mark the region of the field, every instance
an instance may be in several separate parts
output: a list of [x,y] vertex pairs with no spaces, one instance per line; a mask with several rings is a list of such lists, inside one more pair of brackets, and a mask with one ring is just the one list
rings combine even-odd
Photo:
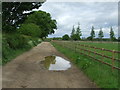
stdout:
[[[118,51],[118,43],[113,43],[107,42],[109,43],[101,42],[77,42],[61,41],[53,41],[55,42],[51,42],[57,50],[61,52],[67,56],[73,63],[77,65],[77,67],[81,69],[86,75],[100,87],[103,88],[118,88],[119,86],[118,79],[119,81],[118,72],[120,70],[113,68],[115,67],[119,68],[119,64],[120,62],[118,56],[119,52],[117,53],[114,52],[117,51]],[[104,63],[108,63],[110,65],[108,65]],[[98,63],[97,59],[100,60]],[[106,56],[110,58],[103,57]],[[95,47],[96,48],[91,48],[91,47]],[[93,58],[89,57],[92,56]],[[93,59],[95,58],[96,60]],[[87,47],[88,46],[90,47]],[[106,51],[107,50],[109,51]]]

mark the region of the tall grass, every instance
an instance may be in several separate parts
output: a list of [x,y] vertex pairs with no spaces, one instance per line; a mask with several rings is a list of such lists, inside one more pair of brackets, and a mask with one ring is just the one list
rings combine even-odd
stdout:
[[25,36],[18,34],[4,34],[2,40],[2,63],[1,64],[3,65],[15,58],[17,56],[21,54],[26,51],[27,51],[41,42],[42,41],[38,39],[40,38],[36,38]]

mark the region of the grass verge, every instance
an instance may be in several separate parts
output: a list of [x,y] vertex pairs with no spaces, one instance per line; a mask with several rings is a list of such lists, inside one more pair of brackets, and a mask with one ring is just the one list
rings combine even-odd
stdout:
[[9,49],[8,53],[6,58],[4,58],[1,60],[5,62],[1,62],[0,65],[4,65],[9,62],[13,59],[25,52],[30,50],[32,48],[22,48],[24,49],[19,49],[15,50],[11,49],[12,50]]
[[16,57],[24,52],[29,50],[33,47],[38,45],[38,44],[42,42],[43,41],[39,38],[27,36],[25,36],[18,34],[14,33],[16,34],[3,34],[2,41],[2,63],[1,61],[0,65],[4,65],[8,62],[9,62]]
[[91,58],[88,57],[80,54],[79,53],[75,53],[75,52],[67,48],[63,48],[63,47],[55,43],[51,42],[52,45],[60,52],[67,56],[71,61],[73,63],[88,76],[91,80],[92,81],[96,83],[100,88],[119,88],[118,79],[118,70],[114,70],[114,71],[113,73],[111,67],[105,65],[101,63],[91,59]]

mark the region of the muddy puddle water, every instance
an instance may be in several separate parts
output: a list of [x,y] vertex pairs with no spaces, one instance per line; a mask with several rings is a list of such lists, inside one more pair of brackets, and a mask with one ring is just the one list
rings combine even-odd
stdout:
[[49,70],[57,70],[55,71],[62,70],[66,70],[70,68],[71,66],[70,62],[61,57],[57,56],[49,56],[45,57],[45,60],[41,62],[43,63],[45,68]]

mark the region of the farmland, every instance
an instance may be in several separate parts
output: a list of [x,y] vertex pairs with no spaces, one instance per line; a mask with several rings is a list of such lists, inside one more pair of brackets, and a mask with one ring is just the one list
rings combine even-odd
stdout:
[[[118,78],[119,80],[118,73],[119,70],[118,70],[113,67],[114,66],[119,68],[119,64],[120,62],[118,58],[118,53],[112,53],[116,51],[118,51],[118,43],[114,43],[96,42],[81,42],[59,41],[55,41],[51,43],[56,47],[56,49],[66,55],[73,63],[77,65],[77,67],[81,69],[87,76],[99,86],[103,88],[115,88],[119,86],[118,83]],[[104,56],[108,56],[109,58],[104,57]],[[100,60],[99,62],[96,60]],[[89,57],[92,56],[93,58]],[[93,47],[95,48],[90,48]],[[110,51],[114,51],[112,52]],[[108,64],[110,65],[107,65]]]

